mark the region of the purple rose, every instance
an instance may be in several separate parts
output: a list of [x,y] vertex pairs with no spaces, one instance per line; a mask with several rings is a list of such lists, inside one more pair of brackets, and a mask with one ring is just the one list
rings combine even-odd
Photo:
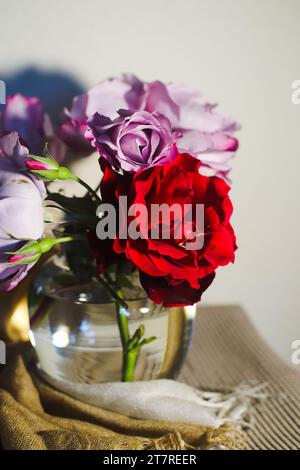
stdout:
[[0,137],[0,290],[11,290],[24,278],[33,264],[15,266],[9,265],[7,252],[13,252],[19,249],[26,244],[26,240],[35,240],[42,237],[44,229],[44,219],[43,200],[46,196],[46,192],[44,184],[33,176],[23,173],[24,161],[28,155],[29,151],[25,146],[21,145],[18,138],[18,134],[14,132]]
[[144,111],[133,112],[129,111],[120,111],[119,116],[113,120],[107,117],[101,116],[97,113],[88,122],[88,127],[87,136],[90,140],[93,146],[97,148],[101,156],[105,157],[111,165],[129,172],[147,168],[157,164],[170,162],[176,155],[177,151],[173,143],[172,132],[171,126],[169,120],[164,116],[156,112],[152,113]]
[[167,116],[171,123],[177,147],[180,152],[190,154],[201,160],[200,173],[206,176],[218,176],[229,182],[228,174],[231,169],[231,160],[238,147],[238,141],[232,134],[238,129],[238,125],[231,119],[215,111],[216,105],[207,102],[199,92],[188,86],[176,83],[165,85],[158,81],[147,84],[144,102],[144,108],[150,112],[155,110]]
[[57,137],[54,132],[52,124],[49,117],[44,111],[42,102],[36,97],[26,97],[20,94],[9,97],[3,111],[0,116],[0,132],[7,131],[11,132],[16,131],[28,147],[31,153],[41,155],[44,149],[46,142],[48,142],[50,152],[54,155],[57,161],[61,161],[64,157],[65,151],[65,145]]
[[178,148],[181,152],[186,152],[201,160],[200,173],[206,176],[217,176],[223,178],[229,183],[228,173],[231,171],[231,159],[233,158],[238,147],[238,141],[234,136],[234,132],[239,129],[237,123],[230,118],[216,111],[216,105],[207,102],[201,94],[197,90],[181,84],[176,83],[172,83],[166,86],[167,92],[174,103],[178,106],[180,111],[178,120],[171,121],[176,137],[176,141]]
[[197,90],[181,84],[173,83],[166,85],[159,81],[149,82],[143,82],[131,75],[124,75],[120,77],[99,83],[86,94],[75,98],[71,110],[67,112],[69,119],[63,124],[60,135],[72,148],[80,151],[84,154],[92,153],[92,148],[83,136],[91,136],[87,130],[87,122],[96,112],[111,119],[116,119],[119,109],[127,109],[133,111],[147,111],[151,113],[157,112],[166,117],[170,121],[174,138],[179,151],[188,153],[201,160],[200,173],[209,176],[215,175],[223,178],[229,182],[228,175],[231,169],[231,160],[238,147],[238,142],[233,133],[238,129],[238,125],[231,119],[215,110],[216,105],[209,103]]
[[58,133],[60,137],[74,152],[83,155],[87,155],[93,152],[94,149],[86,139],[85,135],[87,128],[87,120],[91,118],[96,113],[114,119],[118,116],[118,110],[122,109],[137,110],[141,108],[141,102],[144,92],[144,84],[137,78],[133,75],[125,74],[118,78],[114,78],[103,81],[91,89],[85,94],[75,97],[70,110],[65,109],[64,112],[66,120],[61,126]]

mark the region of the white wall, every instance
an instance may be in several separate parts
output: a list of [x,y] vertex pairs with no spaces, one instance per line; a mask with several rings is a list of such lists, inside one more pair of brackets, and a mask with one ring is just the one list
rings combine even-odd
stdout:
[[234,223],[238,238],[239,248],[235,265],[220,270],[214,285],[206,294],[205,301],[212,303],[242,303],[265,337],[282,356],[290,360],[291,341],[300,337],[300,270],[299,241],[300,105],[291,105],[291,81],[300,78],[300,0],[80,0],[0,0],[0,78],[31,64],[50,71],[54,68],[73,74],[87,87],[106,77],[125,71],[131,71],[146,79],[178,80],[203,89],[210,99],[219,101],[222,109],[238,119],[243,126],[240,136],[241,148],[234,166],[232,195],[235,205]]

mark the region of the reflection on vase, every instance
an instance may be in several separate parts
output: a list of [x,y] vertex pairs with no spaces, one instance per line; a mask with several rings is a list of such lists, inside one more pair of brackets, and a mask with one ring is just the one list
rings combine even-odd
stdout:
[[[54,260],[47,263],[35,279],[30,296],[30,339],[36,350],[40,369],[51,376],[72,382],[89,383],[121,381],[122,349],[116,317],[116,306],[109,293],[96,282],[77,283],[72,274]],[[156,336],[154,341],[142,347],[139,353],[135,371],[135,380],[148,380],[167,377],[174,378],[178,373],[185,357],[190,343],[195,312],[195,307],[190,307],[167,309],[152,302],[141,289],[125,292],[129,328],[131,336],[140,325],[144,325],[146,337]]]

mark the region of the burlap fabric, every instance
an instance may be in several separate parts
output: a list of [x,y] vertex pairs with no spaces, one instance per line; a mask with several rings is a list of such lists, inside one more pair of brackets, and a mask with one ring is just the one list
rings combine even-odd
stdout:
[[[3,448],[10,449],[172,449],[206,448],[215,444],[225,445],[233,449],[246,449],[245,440],[242,433],[231,431],[226,427],[216,431],[199,426],[167,422],[133,419],[88,405],[73,399],[51,388],[25,367],[24,362],[28,364],[27,354],[17,355],[13,351],[7,365],[2,367],[0,375],[0,438]],[[269,398],[254,404],[253,416],[254,424],[247,432],[248,443],[252,449],[300,449],[300,376],[283,363],[263,342],[243,311],[238,307],[202,307],[197,318],[194,343],[179,379],[199,388],[224,391],[233,388],[243,381],[268,382]]]
[[37,376],[34,370],[28,371],[24,364],[24,359],[26,355],[23,350],[22,355],[10,353],[9,364],[0,375],[0,439],[4,449],[27,450],[134,450],[152,449],[169,450],[204,449],[220,444],[232,449],[243,449],[247,448],[244,434],[226,426],[216,430],[203,426],[161,421],[142,420],[134,419],[78,401],[52,388]]

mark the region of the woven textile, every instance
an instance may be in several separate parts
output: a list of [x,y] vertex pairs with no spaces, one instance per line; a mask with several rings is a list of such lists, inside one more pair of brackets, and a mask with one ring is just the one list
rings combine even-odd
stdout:
[[247,431],[248,443],[251,449],[300,449],[300,374],[284,363],[264,342],[242,309],[236,305],[226,307],[201,307],[197,318],[193,345],[179,379],[197,388],[223,391],[224,389],[233,388],[243,381],[255,381],[259,383],[268,383],[266,388],[270,397],[255,404],[253,412],[253,427]]
[[[37,377],[30,375],[20,356],[8,359],[8,363],[0,372],[0,439],[4,449],[175,449],[202,448],[210,445],[226,443],[230,448],[245,448],[245,442],[242,433],[226,433],[226,428],[211,432],[199,426],[168,422],[133,419],[83,403],[53,389]],[[280,360],[263,341],[241,308],[233,306],[226,307],[201,307],[197,317],[193,345],[179,379],[197,388],[223,392],[234,388],[243,382],[267,383],[268,398],[253,403],[253,425],[247,432],[247,440],[251,449],[300,449],[300,375]],[[27,361],[26,348],[30,357],[30,349],[26,347],[21,356]]]

